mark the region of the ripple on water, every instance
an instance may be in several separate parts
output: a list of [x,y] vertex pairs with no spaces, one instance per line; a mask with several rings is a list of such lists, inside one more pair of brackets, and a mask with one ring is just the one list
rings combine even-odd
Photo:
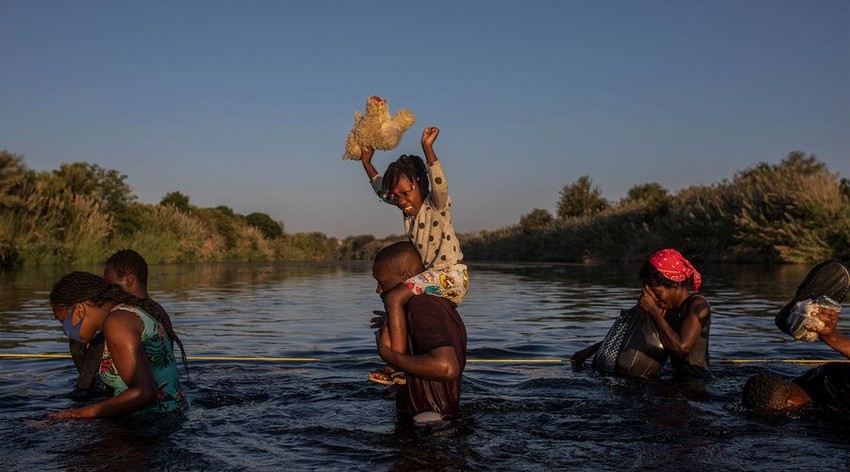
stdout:
[[[75,375],[68,359],[0,361],[0,453],[6,470],[433,470],[747,470],[792,469],[843,470],[850,464],[850,422],[828,415],[804,413],[774,418],[752,418],[740,407],[740,388],[749,376],[767,370],[792,378],[808,368],[775,359],[835,357],[822,343],[798,343],[775,330],[772,317],[803,274],[749,267],[704,268],[706,291],[713,307],[711,346],[714,378],[703,385],[674,383],[665,369],[661,380],[646,381],[607,377],[569,364],[468,363],[464,382],[463,413],[451,429],[428,435],[414,432],[396,419],[393,402],[384,398],[387,388],[366,382],[367,373],[379,365],[368,320],[379,306],[368,266],[226,265],[152,268],[154,295],[170,311],[190,355],[317,357],[321,362],[249,362],[193,361],[189,393],[194,404],[181,423],[154,426],[125,420],[46,422],[45,413],[77,405],[68,397]],[[636,297],[635,267],[501,264],[475,266],[471,295],[460,308],[469,333],[469,358],[568,358],[572,352],[602,338],[620,309],[633,305]],[[65,352],[67,344],[45,305],[50,278],[27,280],[22,272],[13,286],[4,286],[2,351],[20,353]],[[769,358],[774,362],[730,364],[731,359],[757,361]]]

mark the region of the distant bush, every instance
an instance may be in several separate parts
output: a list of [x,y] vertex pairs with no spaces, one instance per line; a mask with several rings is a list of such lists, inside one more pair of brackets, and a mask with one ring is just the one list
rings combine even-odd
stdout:
[[256,228],[261,231],[266,238],[273,239],[280,237],[283,234],[283,230],[280,224],[279,224],[267,214],[263,213],[251,213],[244,218],[247,224]]
[[[713,185],[691,186],[669,197],[663,188],[650,184],[635,187],[623,201],[596,213],[562,217],[553,225],[536,231],[522,218],[519,226],[462,237],[465,256],[469,259],[548,261],[640,260],[659,247],[677,247],[695,260],[742,262],[812,263],[827,259],[850,260],[850,207],[846,179],[841,179],[813,156],[796,151],[788,154],[778,165],[761,164],[737,173],[733,178]],[[589,183],[587,179],[576,193],[584,195]]]
[[169,192],[158,205],[138,204],[123,174],[88,163],[63,164],[57,171],[39,173],[27,169],[21,156],[0,150],[0,267],[63,263],[102,263],[111,252],[121,248],[132,248],[143,254],[150,263],[203,261],[296,259],[303,260],[334,259],[339,257],[339,242],[320,233],[284,235],[282,223],[273,221],[268,215],[257,213],[245,217],[224,206],[212,208],[199,208],[189,204],[189,197],[177,191]]
[[[564,187],[559,194],[557,218],[542,208],[521,216],[518,224],[493,231],[459,235],[466,260],[567,261],[571,262],[640,260],[659,247],[675,247],[697,261],[812,263],[826,259],[850,260],[850,181],[832,173],[814,157],[795,150],[775,165],[761,163],[716,184],[687,187],[671,195],[657,183],[635,185],[621,202],[609,203],[587,175]],[[85,163],[64,164],[53,172],[36,172],[26,167],[22,156],[0,150],[0,267],[63,263],[101,263],[112,251],[130,247],[142,253],[150,262],[371,259],[382,246],[404,239],[403,235],[377,239],[369,235],[351,236],[341,241],[318,232],[289,234],[267,214],[239,215],[228,207],[200,208],[190,204],[189,197],[177,191],[169,192],[157,206],[138,202],[121,173]]]

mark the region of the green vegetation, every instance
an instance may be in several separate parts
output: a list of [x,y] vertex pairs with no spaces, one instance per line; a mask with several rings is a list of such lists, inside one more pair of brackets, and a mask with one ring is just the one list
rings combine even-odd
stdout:
[[813,263],[826,259],[850,260],[850,182],[832,173],[815,156],[796,151],[788,154],[778,165],[761,164],[737,173],[732,179],[708,186],[702,185],[690,187],[671,195],[657,183],[639,185],[631,189],[624,200],[612,204],[605,201],[586,175],[561,190],[556,221],[547,210],[536,209],[520,218],[519,225],[462,237],[465,257],[470,260],[564,261],[571,262],[640,260],[661,247],[675,247],[691,258],[702,261],[729,262]]
[[[557,216],[542,208],[520,217],[519,224],[494,231],[460,235],[466,260],[566,261],[571,262],[641,260],[660,247],[675,247],[697,261],[812,263],[827,259],[850,260],[850,181],[832,173],[813,156],[793,151],[777,165],[762,163],[717,184],[692,186],[672,195],[657,182],[634,186],[620,202],[607,202],[587,175],[563,187],[556,205]],[[157,205],[138,203],[123,174],[88,163],[70,163],[48,173],[27,169],[21,156],[0,150],[0,267],[70,263],[101,263],[112,251],[132,247],[153,263],[218,261],[371,259],[381,247],[404,238],[396,235],[379,240],[370,235],[351,236],[341,241],[318,232],[287,234],[282,223],[261,212],[242,216],[227,207],[201,208],[191,205],[189,197],[177,191],[169,192]]]
[[303,260],[337,259],[345,243],[318,233],[285,234],[282,222],[276,222],[267,214],[253,213],[245,217],[227,207],[199,208],[191,205],[189,197],[177,191],[168,193],[158,205],[140,204],[126,182],[126,176],[116,171],[85,163],[64,164],[53,172],[36,172],[27,168],[21,156],[0,150],[0,267],[70,263],[99,263],[117,249],[132,248],[143,254],[150,263],[209,261]]

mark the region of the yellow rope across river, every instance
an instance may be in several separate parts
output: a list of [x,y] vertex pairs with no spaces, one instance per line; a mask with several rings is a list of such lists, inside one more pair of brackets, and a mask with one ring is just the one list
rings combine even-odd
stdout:
[[[250,356],[188,356],[188,360],[197,361],[262,362],[301,363],[321,363],[377,361],[377,358],[334,358],[300,357]],[[829,362],[850,362],[846,359],[796,359],[767,358],[763,359],[715,359],[711,362],[733,364],[755,364],[778,363],[803,364],[821,364]],[[466,363],[495,364],[568,364],[570,359],[550,358],[469,358]],[[71,358],[70,354],[53,353],[35,354],[28,354],[0,353],[0,359],[64,359]]]

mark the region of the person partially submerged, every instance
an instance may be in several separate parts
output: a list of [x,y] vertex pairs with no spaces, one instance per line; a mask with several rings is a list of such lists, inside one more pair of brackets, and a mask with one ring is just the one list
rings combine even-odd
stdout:
[[[412,296],[403,306],[407,344],[406,350],[400,353],[393,350],[389,332],[383,320],[372,319],[373,327],[377,321],[376,343],[380,357],[392,367],[407,373],[406,383],[397,385],[396,399],[398,416],[403,420],[412,419],[414,425],[421,426],[438,423],[455,418],[459,414],[462,377],[466,362],[467,337],[466,328],[454,304],[448,298],[431,296]],[[383,298],[400,283],[411,276],[422,272],[423,264],[414,246],[408,242],[399,242],[382,249],[375,258],[373,265],[373,276],[377,283],[376,292]]]
[[575,353],[571,358],[572,364],[581,365],[589,356],[594,356],[593,367],[605,373],[618,374],[635,377],[656,377],[669,355],[675,377],[706,378],[710,370],[708,349],[711,311],[709,301],[698,292],[702,282],[701,276],[689,261],[676,250],[668,248],[653,253],[642,266],[639,277],[643,284],[638,304],[630,310],[624,310],[603,341]]
[[[755,412],[765,413],[792,410],[810,406],[850,414],[850,364],[845,362],[829,362],[808,370],[790,381],[775,374],[767,372],[755,375],[748,379],[742,390],[742,405]],[[850,270],[834,260],[817,264],[809,273],[799,287],[792,301],[782,308],[776,316],[777,327],[787,334],[792,334],[787,320],[794,306],[801,302],[815,300],[823,296],[840,304],[837,309],[831,306],[816,306],[814,316],[821,322],[804,327],[813,334],[813,339],[818,339],[846,358],[850,360],[850,339],[837,328],[840,306],[850,287]]]
[[[110,284],[117,284],[126,292],[139,298],[148,300],[157,311],[162,313],[162,323],[173,332],[171,320],[166,311],[148,295],[148,265],[144,258],[137,251],[130,249],[122,249],[110,255],[104,266],[104,280]],[[98,375],[104,349],[103,334],[98,332],[86,343],[69,339],[69,349],[72,359],[79,374],[75,390],[72,397],[78,400],[85,400],[101,396],[111,396],[111,390],[103,384]],[[182,343],[178,337],[174,336],[170,341],[177,342],[180,348],[183,361],[188,373],[188,365]]]
[[114,397],[83,407],[48,414],[49,419],[85,418],[126,415],[134,413],[157,414],[183,411],[188,405],[181,383],[174,354],[173,341],[177,338],[164,311],[148,299],[141,299],[124,291],[119,285],[107,283],[102,277],[85,272],[73,272],[62,277],[54,286],[50,294],[50,302],[55,319],[62,324],[63,330],[69,339],[87,344],[98,332],[103,332],[104,344],[99,373],[101,380],[113,389]]

